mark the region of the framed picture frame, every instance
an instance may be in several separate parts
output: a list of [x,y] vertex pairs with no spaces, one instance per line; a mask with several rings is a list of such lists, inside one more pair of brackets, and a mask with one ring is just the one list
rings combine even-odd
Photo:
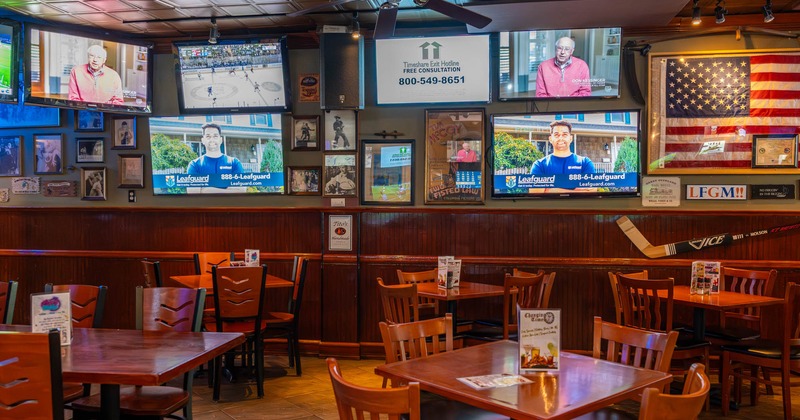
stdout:
[[356,151],[358,127],[357,114],[355,110],[333,110],[325,113],[325,144],[324,151]]
[[113,125],[113,135],[114,137],[112,149],[137,149],[136,138],[136,117],[112,117]]
[[106,195],[107,191],[106,184],[106,167],[85,167],[81,169],[81,181],[82,200],[97,201],[102,201],[106,200]]
[[63,156],[64,146],[62,134],[36,134],[34,137],[34,174],[47,175],[64,174],[64,160]]
[[90,138],[76,138],[76,163],[100,163],[104,162],[104,147],[105,139],[101,137],[94,137]]
[[[795,114],[787,115],[780,101],[772,98],[768,83],[750,83],[764,78],[774,65],[800,59],[800,49],[775,49],[771,50],[745,50],[714,53],[658,53],[649,55],[649,75],[648,121],[642,122],[648,126],[646,163],[648,174],[799,174],[797,162],[781,161],[780,165],[771,165],[772,157],[759,157],[756,143],[776,146],[784,140],[768,140],[777,133],[793,133],[800,124],[800,117]],[[785,77],[800,77],[800,72],[787,66]],[[796,161],[797,157],[797,145],[789,148]],[[714,68],[726,68],[725,74],[717,74]],[[773,150],[775,162],[779,160],[778,153]],[[725,82],[719,83],[724,76]]]
[[357,165],[356,153],[351,154],[324,154],[323,159],[323,178],[324,186],[322,189],[324,197],[357,197]]
[[319,121],[319,116],[292,116],[291,151],[314,151],[319,150],[320,146],[319,138],[321,139]]
[[485,191],[483,182],[486,162],[485,149],[485,115],[483,109],[433,109],[425,111],[425,174],[424,197],[425,204],[480,204],[484,202]]
[[0,103],[0,129],[5,128],[47,127],[60,127],[60,108],[55,108],[27,105],[20,105]]
[[119,183],[118,188],[144,188],[144,154],[120,154],[118,157]]
[[101,132],[105,130],[104,123],[104,112],[88,110],[75,110],[75,132]]
[[23,161],[22,160],[22,154],[23,136],[0,136],[0,176],[22,176]]
[[320,182],[322,171],[322,166],[293,166],[287,168],[287,190],[289,195],[321,195]]
[[753,135],[752,156],[752,164],[753,168],[796,168],[798,165],[798,158],[797,154],[798,144],[798,135]]
[[402,140],[362,140],[361,145],[361,176],[360,180],[361,204],[390,205],[414,205],[414,160],[415,144],[414,140]]

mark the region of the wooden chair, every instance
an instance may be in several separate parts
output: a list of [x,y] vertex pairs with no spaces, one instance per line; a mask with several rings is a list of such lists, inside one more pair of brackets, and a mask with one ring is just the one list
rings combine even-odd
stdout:
[[528,272],[513,268],[512,276],[517,277],[534,277],[542,274],[546,274],[540,290],[539,307],[543,309],[550,307],[550,298],[555,281],[556,273],[552,272],[548,274],[541,270],[536,273]]
[[75,328],[101,328],[102,326],[107,290],[106,286],[98,286],[74,284],[60,285],[54,285],[49,283],[45,285],[45,293],[58,293],[69,292],[71,301],[72,326]]
[[526,273],[522,276],[516,276],[506,273],[504,280],[503,313],[503,321],[500,327],[491,325],[491,322],[482,322],[465,335],[469,338],[486,341],[515,339],[518,326],[517,313],[517,308],[526,309],[532,309],[543,308],[546,287],[545,280],[551,276],[540,270],[537,274]]
[[[264,394],[263,386],[264,376],[263,335],[266,325],[262,318],[267,270],[266,264],[258,267],[219,267],[215,265],[212,270],[215,310],[215,323],[204,325],[208,331],[225,332],[239,332],[244,334],[249,342],[248,348],[254,348],[257,389],[258,398],[262,398]],[[213,363],[214,367],[212,375],[214,402],[219,400],[222,367],[221,358],[217,357]],[[232,368],[233,358],[228,356],[228,368]]]
[[48,333],[32,333],[10,332],[0,333],[0,377],[3,383],[0,387],[0,400],[4,406],[0,417],[6,419],[64,419],[60,335],[56,330]]
[[160,268],[160,262],[156,261],[150,261],[146,259],[141,261],[143,270],[144,282],[146,287],[163,287],[163,285]]
[[389,324],[407,323],[420,320],[419,315],[418,306],[417,285],[413,283],[394,285],[385,285],[380,277],[377,278],[378,287],[384,313],[385,321]]
[[212,274],[212,266],[216,265],[219,267],[225,267],[230,266],[230,262],[234,259],[234,252],[203,252],[194,254],[195,274],[199,275],[202,274]]
[[[203,288],[198,289],[163,287],[143,288],[139,285],[136,289],[136,326],[137,330],[155,331],[200,332],[202,323],[202,314],[207,290]],[[192,419],[192,393],[193,371],[184,375],[182,388],[167,386],[139,386],[122,388],[120,392],[120,413],[124,416],[138,416],[167,417],[182,409],[184,419]],[[73,401],[69,406],[81,417],[85,417],[85,413],[99,413],[101,400],[99,393]]]
[[18,282],[12,281],[0,282],[0,324],[13,324],[13,317],[15,306]]
[[[398,280],[400,284],[419,283],[434,283],[437,281],[438,269],[434,269],[420,272],[405,272],[399,269],[398,268],[397,273]],[[438,316],[439,312],[438,301],[434,299],[423,297],[418,297],[418,310],[430,316]]]
[[294,366],[298,377],[302,375],[299,345],[299,318],[307,269],[307,265],[308,261],[306,257],[295,256],[294,260],[292,277],[294,284],[286,312],[268,312],[265,318],[266,328],[265,333],[268,338],[283,337],[287,338],[289,365],[290,367]]
[[[734,378],[735,395],[737,400],[741,400],[741,380],[749,380],[751,384],[750,402],[754,406],[757,402],[759,383],[781,386],[785,419],[792,419],[791,406],[791,387],[800,385],[799,381],[791,381],[793,373],[800,371],[800,312],[800,285],[793,283],[787,283],[785,292],[784,305],[783,333],[778,343],[767,342],[763,341],[744,344],[722,346],[721,372],[722,392],[722,414],[727,415],[731,389],[731,377]],[[759,368],[779,371],[780,378],[775,380],[758,377]],[[746,367],[750,367],[746,373]]]
[[[452,315],[447,313],[444,317],[398,324],[379,323],[383,343],[386,355],[386,362],[389,363],[424,357],[444,351],[453,351]],[[441,336],[444,336],[444,342],[442,342]]]
[[[592,357],[628,365],[668,373],[679,332],[674,331],[666,332],[659,332],[629,327],[602,321],[601,317],[594,317],[593,350]],[[603,341],[606,341],[606,347],[603,346]]]
[[[616,323],[623,326],[623,308],[618,287],[618,281],[616,273],[609,271],[608,275],[615,306]],[[626,273],[627,276],[635,278],[644,279],[648,279],[648,273],[646,269],[640,272]]]
[[683,420],[696,419],[701,412],[710,390],[710,380],[706,374],[704,365],[695,363],[691,366],[683,387],[682,395],[675,395],[663,394],[654,388],[644,389],[639,416],[639,420]]
[[[706,336],[712,339],[730,343],[744,340],[753,339],[760,337],[761,307],[747,307],[739,309],[721,312],[719,327],[710,326],[706,328]],[[754,295],[771,296],[777,276],[777,270],[761,271],[735,268],[722,266],[720,270],[720,280],[725,289],[734,292]],[[730,325],[728,321],[733,321],[734,325]]]

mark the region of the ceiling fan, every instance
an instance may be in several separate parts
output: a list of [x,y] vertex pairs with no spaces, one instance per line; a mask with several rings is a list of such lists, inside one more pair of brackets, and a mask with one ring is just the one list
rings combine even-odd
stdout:
[[[412,0],[419,7],[430,9],[445,15],[453,19],[477,28],[485,28],[492,20],[492,19],[445,0]],[[393,37],[399,8],[400,0],[387,0],[378,8],[378,16],[376,22],[374,34],[374,39],[383,39]],[[286,15],[293,17],[313,13],[320,10],[347,3],[361,0],[330,0],[329,2],[311,7],[295,12]]]

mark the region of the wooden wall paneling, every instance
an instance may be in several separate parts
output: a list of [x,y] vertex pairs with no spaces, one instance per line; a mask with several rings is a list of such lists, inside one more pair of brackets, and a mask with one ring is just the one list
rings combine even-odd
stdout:
[[[322,302],[321,338],[320,351],[332,351],[324,349],[339,349],[339,351],[354,351],[347,356],[357,357],[358,353],[360,315],[359,310],[359,287],[358,266],[353,256],[350,263],[328,263],[323,259],[322,271],[324,276],[322,284]],[[321,357],[333,354],[320,354]]]

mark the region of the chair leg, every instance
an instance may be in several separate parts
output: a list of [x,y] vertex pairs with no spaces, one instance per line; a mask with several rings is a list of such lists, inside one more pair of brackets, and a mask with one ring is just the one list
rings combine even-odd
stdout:
[[[757,403],[760,383],[755,380],[750,380],[750,402],[751,406],[755,406]],[[751,378],[758,378],[759,367],[756,365],[750,365],[750,372]]]
[[291,332],[289,332],[286,337],[287,341],[288,362],[290,368],[295,366],[294,353],[295,350],[294,345],[293,337]]
[[[772,385],[770,384],[765,384],[766,390],[766,394],[772,396],[770,395],[774,395],[774,390]],[[770,377],[769,370],[765,368],[762,368],[763,378],[764,376],[765,381],[770,381]]]
[[295,366],[296,374],[298,377],[302,375],[301,362],[299,348],[299,339],[296,331],[292,332],[293,348],[293,354],[292,356],[295,360]]
[[790,370],[788,366],[783,366],[781,370],[781,382],[782,394],[784,413],[784,419],[792,420],[791,407],[791,397]]
[[256,336],[254,341],[255,355],[254,353],[255,361],[256,372],[257,388],[257,394],[258,398],[263,398],[264,394],[264,390],[263,386],[264,380],[264,359],[263,340],[260,336]]
[[720,374],[721,388],[721,398],[722,412],[724,416],[728,415],[730,399],[730,391],[731,385],[730,381],[731,369],[729,352],[723,351],[721,359]]

